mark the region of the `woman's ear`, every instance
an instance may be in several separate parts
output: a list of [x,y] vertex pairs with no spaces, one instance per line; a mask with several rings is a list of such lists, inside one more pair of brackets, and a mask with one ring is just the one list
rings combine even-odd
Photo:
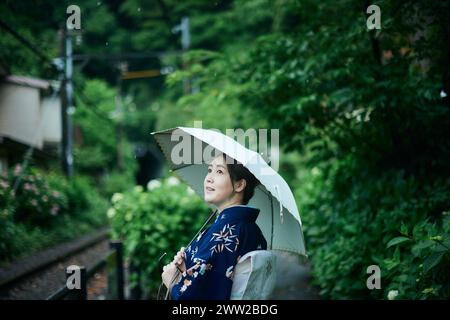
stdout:
[[245,189],[246,185],[246,180],[244,179],[242,179],[238,181],[235,184],[235,192],[241,192]]

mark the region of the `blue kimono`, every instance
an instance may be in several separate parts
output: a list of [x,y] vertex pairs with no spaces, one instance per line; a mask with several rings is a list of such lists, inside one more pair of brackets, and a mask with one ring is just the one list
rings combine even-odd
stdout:
[[173,300],[229,300],[233,282],[233,271],[240,257],[251,251],[262,249],[267,250],[267,244],[256,222],[260,210],[249,206],[238,205],[226,208],[220,212],[211,226],[199,234],[199,235],[185,251],[186,255],[186,270],[178,282],[171,288],[171,296]]

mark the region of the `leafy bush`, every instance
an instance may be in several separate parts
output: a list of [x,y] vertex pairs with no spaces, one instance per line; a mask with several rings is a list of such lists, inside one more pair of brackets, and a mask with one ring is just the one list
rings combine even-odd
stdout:
[[[142,277],[142,287],[148,296],[155,297],[161,278],[162,266],[168,263],[181,246],[186,246],[201,226],[208,215],[208,210],[202,199],[194,195],[193,191],[179,183],[178,179],[172,177],[161,181],[153,179],[148,185],[148,190],[144,191],[142,187],[136,186],[132,191],[122,194],[118,193],[113,195],[112,200],[113,205],[108,212],[112,227],[112,238],[124,240],[126,256],[141,273]],[[138,279],[137,274],[131,274],[132,286],[136,286]],[[158,258],[166,251],[165,261],[158,263]]]
[[[310,171],[302,170],[297,179],[302,182],[296,190],[297,199],[302,206],[302,216],[305,227],[305,236],[313,268],[314,282],[321,287],[321,293],[325,298],[342,299],[392,298],[405,299],[448,299],[450,295],[450,220],[448,208],[450,196],[450,179],[440,179],[426,183],[416,177],[406,175],[400,171],[393,171],[377,176],[356,166],[350,160],[314,166]],[[367,269],[371,265],[379,265],[381,272],[381,290],[370,290],[366,287]]]
[[106,197],[110,198],[115,193],[120,193],[131,189],[134,185],[134,181],[133,172],[128,171],[126,172],[114,171],[107,174],[104,178],[102,186],[102,192]]
[[14,210],[13,202],[14,200],[14,196],[11,190],[11,186],[9,182],[8,175],[4,172],[0,177],[0,261],[5,259],[8,252],[11,252],[13,247],[13,240],[15,236],[14,224],[12,218]]
[[71,215],[76,215],[80,214],[86,210],[90,209],[90,199],[96,193],[94,188],[87,177],[79,176],[73,176],[69,181],[63,176],[54,174],[48,175],[48,177],[52,185],[63,193],[67,198],[67,213]]
[[[66,212],[68,208],[67,203],[67,197],[57,188],[50,186],[47,178],[40,171],[33,169],[27,169],[25,172],[19,164],[9,171],[9,183],[12,190],[16,181],[20,181],[17,186],[14,202],[15,210],[14,221],[19,222],[24,222],[36,225],[49,225],[54,221],[54,217],[58,215],[62,212]],[[19,176],[22,179],[18,180]]]
[[[0,180],[0,261],[5,262],[21,255],[53,245],[62,241],[66,241],[102,226],[107,222],[105,213],[108,207],[108,201],[102,198],[86,177],[76,176],[69,180],[64,176],[54,173],[48,173],[34,168],[30,168],[24,171],[20,165],[17,165],[7,173],[2,174]],[[21,178],[14,193],[13,188],[20,174]]]

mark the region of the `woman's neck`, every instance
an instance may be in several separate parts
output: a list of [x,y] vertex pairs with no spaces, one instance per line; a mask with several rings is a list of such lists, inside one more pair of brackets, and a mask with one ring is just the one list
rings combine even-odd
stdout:
[[230,201],[230,202],[223,204],[219,206],[218,207],[218,213],[221,213],[224,209],[234,206],[238,205],[242,205],[242,201]]

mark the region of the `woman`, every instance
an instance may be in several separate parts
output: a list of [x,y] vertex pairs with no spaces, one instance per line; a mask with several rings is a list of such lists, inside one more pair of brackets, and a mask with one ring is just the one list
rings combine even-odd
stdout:
[[[186,300],[190,299],[201,300],[229,300],[232,288],[234,268],[240,257],[251,251],[267,249],[267,244],[256,222],[260,210],[247,205],[254,193],[255,188],[260,182],[241,164],[235,163],[227,164],[225,160],[225,154],[215,158],[208,167],[208,172],[204,180],[204,201],[217,206],[218,212],[214,223],[200,234],[185,251],[183,247],[175,256],[174,260],[163,268],[162,278],[165,285],[170,290],[171,298],[175,300]],[[172,282],[178,269],[181,273],[176,280]]]

